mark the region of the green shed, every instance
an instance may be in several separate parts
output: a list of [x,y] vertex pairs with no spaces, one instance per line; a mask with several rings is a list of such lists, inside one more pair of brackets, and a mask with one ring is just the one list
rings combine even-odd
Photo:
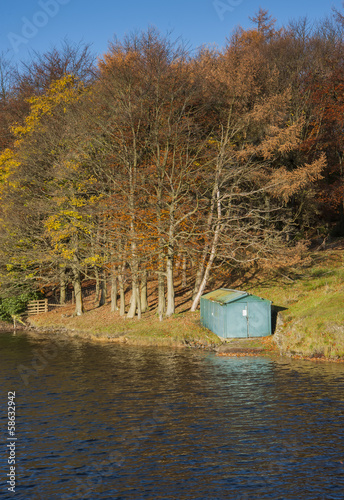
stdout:
[[200,301],[201,321],[202,325],[209,329],[222,338],[232,338],[257,337],[271,335],[271,301],[259,297],[242,291],[221,288],[206,294],[202,296]]

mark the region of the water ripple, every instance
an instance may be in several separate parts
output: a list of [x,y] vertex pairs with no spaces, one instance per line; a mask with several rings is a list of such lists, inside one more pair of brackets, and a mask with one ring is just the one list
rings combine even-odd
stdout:
[[[52,340],[47,336],[42,338],[1,333],[0,338],[0,375],[4,392],[16,390],[18,444],[17,463],[16,500],[123,499],[251,499],[344,499],[344,373],[341,365],[260,358],[220,358],[208,353],[150,348],[137,348],[115,345],[95,345],[85,342],[60,342],[53,357],[37,363],[37,352],[53,352]],[[0,498],[6,500],[14,497],[1,485]],[[6,416],[0,413],[1,435],[6,433]],[[0,470],[7,472],[6,458],[3,453],[0,458]]]

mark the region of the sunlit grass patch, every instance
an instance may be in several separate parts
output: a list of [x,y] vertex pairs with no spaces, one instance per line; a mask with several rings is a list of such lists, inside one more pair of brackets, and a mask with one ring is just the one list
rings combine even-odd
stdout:
[[170,318],[160,321],[154,313],[147,313],[139,320],[121,318],[118,313],[111,313],[108,305],[87,311],[84,315],[76,317],[64,316],[63,314],[49,313],[29,318],[33,326],[43,328],[66,329],[82,336],[96,340],[127,343],[139,345],[173,346],[178,347],[189,345],[190,346],[214,348],[222,343],[221,339],[200,324],[199,312],[191,313],[176,314]]
[[311,357],[321,357],[333,359],[344,357],[344,275],[343,256],[341,251],[322,252],[313,256],[313,264],[304,269],[300,269],[297,274],[298,278],[287,282],[281,280],[280,285],[274,282],[273,286],[255,289],[254,293],[260,294],[265,298],[270,298],[276,305],[287,308],[284,312],[280,313],[283,320],[278,333],[278,341],[282,352],[293,355],[301,355]]

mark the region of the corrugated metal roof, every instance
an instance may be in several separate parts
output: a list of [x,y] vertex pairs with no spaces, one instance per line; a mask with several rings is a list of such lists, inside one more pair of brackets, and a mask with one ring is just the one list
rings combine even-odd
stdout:
[[232,302],[233,302],[241,298],[250,295],[246,292],[222,288],[217,290],[216,290],[202,296],[202,298],[220,303],[222,305]]

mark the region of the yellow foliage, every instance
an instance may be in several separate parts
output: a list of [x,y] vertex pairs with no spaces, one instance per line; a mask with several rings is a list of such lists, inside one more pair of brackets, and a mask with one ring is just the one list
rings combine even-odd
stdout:
[[73,198],[70,200],[70,204],[73,206],[78,207],[82,207],[86,205],[86,203],[84,199],[78,198]]
[[84,264],[87,265],[89,264],[94,265],[99,265],[104,263],[106,259],[98,254],[95,255],[90,257],[89,257],[84,260]]
[[[12,131],[15,137],[21,138],[33,131],[38,127],[43,116],[47,116],[52,115],[56,107],[61,104],[69,104],[78,101],[85,90],[84,86],[79,81],[76,87],[76,81],[74,75],[67,75],[56,81],[53,82],[45,94],[41,96],[35,96],[28,99],[28,101],[31,105],[30,114],[26,117],[24,125],[16,125],[12,127]],[[64,112],[66,112],[66,107],[64,106]]]
[[74,250],[63,247],[58,247],[57,249],[59,250],[63,258],[67,260],[72,260],[75,254],[75,252]]
[[207,142],[209,143],[207,144],[212,144],[219,145],[220,143],[219,141],[211,137],[212,138],[209,138]]
[[6,148],[0,156],[0,182],[4,182],[8,177],[12,171],[16,169],[20,164],[17,160],[15,154],[13,150]]
[[78,212],[71,210],[63,210],[60,214],[70,218],[77,219],[82,219],[82,217]]

